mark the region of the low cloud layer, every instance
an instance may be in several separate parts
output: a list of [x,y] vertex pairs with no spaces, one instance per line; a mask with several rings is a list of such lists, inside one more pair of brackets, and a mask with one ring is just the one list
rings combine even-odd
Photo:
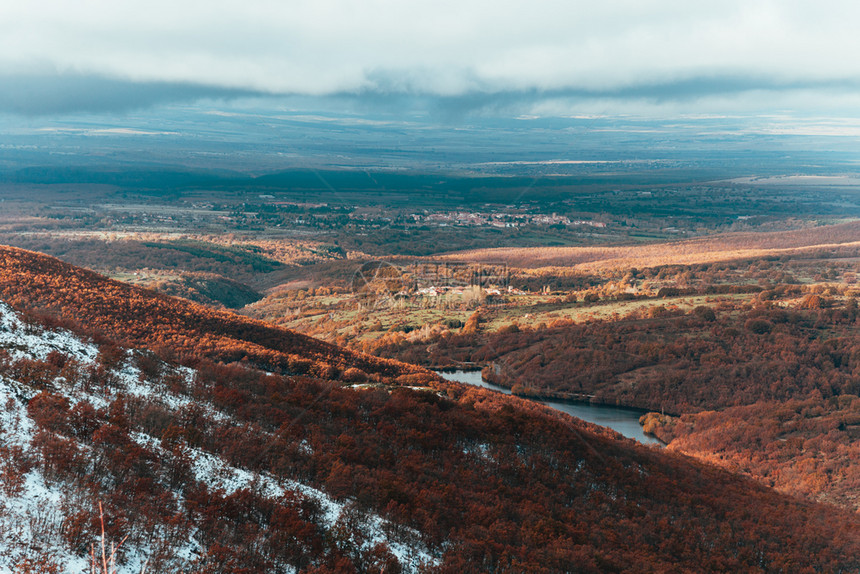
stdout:
[[171,101],[256,94],[346,95],[371,101],[412,97],[451,107],[504,106],[508,102],[564,98],[621,101],[691,101],[717,97],[741,101],[766,93],[818,92],[846,97],[856,92],[860,71],[860,37],[853,26],[860,18],[860,5],[849,2],[783,2],[755,0],[700,3],[671,0],[608,0],[601,3],[566,1],[492,3],[476,0],[410,2],[322,0],[311,3],[286,3],[273,0],[212,0],[206,3],[169,0],[90,1],[83,5],[51,0],[0,4],[0,109],[22,113],[47,113],[87,110],[113,111]]
[[[531,88],[519,89],[474,89],[444,94],[418,89],[405,79],[390,78],[370,83],[361,88],[314,96],[321,105],[348,104],[350,109],[379,113],[429,112],[443,117],[456,118],[471,114],[491,114],[516,115],[549,109],[561,113],[591,105],[605,111],[668,107],[689,111],[715,105],[701,102],[721,101],[718,107],[737,110],[746,107],[760,108],[781,100],[783,106],[809,107],[814,102],[819,108],[824,100],[844,106],[846,100],[851,104],[860,92],[860,80],[833,79],[786,80],[770,78],[727,75],[723,76],[696,76],[661,82],[644,82],[624,86],[601,88],[566,87],[550,89]],[[281,105],[281,95],[296,96],[301,94],[285,94],[175,81],[137,81],[92,74],[0,74],[0,111],[29,116],[77,113],[121,113],[164,104],[187,103],[202,100],[231,100],[250,97],[259,103],[270,99],[274,105]]]
[[230,99],[255,94],[249,91],[177,82],[134,82],[95,75],[67,74],[44,75],[13,74],[0,76],[0,110],[23,115],[65,114],[82,112],[109,113],[123,112],[163,104],[195,101],[205,98]]

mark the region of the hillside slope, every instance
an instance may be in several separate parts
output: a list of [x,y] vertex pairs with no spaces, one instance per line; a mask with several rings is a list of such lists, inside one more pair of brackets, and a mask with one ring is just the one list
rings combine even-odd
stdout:
[[[238,329],[227,340],[247,344],[264,359],[271,357],[247,343],[268,327],[223,315],[192,316],[197,308],[123,286],[31,253],[16,254],[2,270],[3,294],[25,311],[29,301],[51,301],[59,323],[70,309],[82,314],[75,332],[29,324],[10,308],[0,304],[0,399],[3,423],[0,435],[0,569],[20,568],[25,560],[71,572],[81,571],[90,543],[99,532],[97,502],[104,503],[109,539],[128,537],[121,559],[131,572],[148,560],[148,572],[603,572],[848,571],[860,568],[860,518],[847,512],[789,498],[749,481],[678,455],[650,449],[530,402],[435,379],[420,370],[353,354],[275,329],[305,353],[319,352],[340,370],[353,358],[374,377],[413,385],[345,385],[320,376],[269,373],[253,368],[251,361],[223,364],[233,356],[190,343],[194,338],[219,337],[218,328]],[[100,326],[128,341],[165,340],[145,331],[144,322],[165,328],[194,368],[179,366],[164,355],[125,347],[102,336],[96,345],[85,333]],[[50,281],[50,270],[59,270],[72,279]],[[27,261],[37,265],[28,278]]]
[[799,291],[780,300],[777,294],[795,290],[784,286],[771,290],[764,301],[721,303],[715,312],[711,307],[662,308],[660,313],[636,313],[623,317],[507,332],[455,335],[377,347],[377,353],[430,366],[463,363],[487,365],[483,377],[522,396],[562,398],[636,407],[656,411],[645,428],[679,451],[745,474],[779,490],[860,510],[858,491],[860,480],[860,414],[860,310],[854,297],[828,297]]
[[223,312],[116,281],[38,253],[0,245],[0,298],[17,310],[56,317],[68,325],[74,324],[88,333],[102,335],[136,347],[158,348],[182,358],[203,356],[227,362],[243,360],[263,368],[296,374],[308,373],[328,379],[344,377],[362,381],[367,377],[384,378],[426,372],[419,368],[350,351],[291,331],[227,312]]

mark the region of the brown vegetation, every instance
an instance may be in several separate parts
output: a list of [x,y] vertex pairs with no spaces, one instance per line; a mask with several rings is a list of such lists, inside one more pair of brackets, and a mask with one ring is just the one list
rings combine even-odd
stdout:
[[825,400],[814,398],[776,403],[763,401],[750,405],[675,417],[662,416],[653,412],[646,416],[645,429],[668,443],[671,450],[682,452],[750,476],[781,491],[860,510],[860,399],[855,395],[838,395]]
[[[169,549],[195,535],[205,548],[195,567],[200,572],[261,572],[290,568],[319,572],[397,572],[399,564],[385,545],[365,548],[357,525],[371,512],[386,519],[393,529],[408,527],[441,561],[435,572],[684,571],[838,571],[860,567],[860,519],[855,515],[785,497],[749,481],[680,456],[646,448],[526,401],[435,379],[419,369],[351,353],[278,329],[129,287],[33,253],[0,249],[0,298],[28,311],[40,310],[79,331],[103,333],[99,365],[87,366],[57,354],[44,361],[0,359],[0,375],[17,380],[35,394],[26,408],[36,427],[32,453],[46,477],[81,495],[77,499],[106,501],[106,536],[152,547],[151,572],[169,570]],[[272,497],[251,486],[228,493],[192,477],[188,457],[191,449],[211,453],[227,464],[279,480],[300,480],[348,503],[349,512],[331,529],[322,525],[319,506],[296,490]],[[187,406],[169,407],[152,396],[128,396],[110,374],[128,353],[104,333],[136,345],[158,344],[163,356],[138,358],[144,384],[189,398]],[[100,525],[95,509],[83,505],[70,509],[62,531],[68,543],[85,554]],[[394,377],[412,386],[428,383],[435,391],[376,385],[359,391],[329,381],[343,365],[348,376]],[[249,365],[289,365],[290,350],[310,362],[317,378],[261,372]],[[163,360],[176,353],[198,368],[192,382],[177,379]],[[97,408],[80,398],[73,405],[63,393],[64,384],[111,399],[107,407]],[[503,337],[523,337],[522,330]]]
[[704,306],[688,312],[651,306],[645,314],[615,320],[595,321],[579,324],[564,322],[541,329],[523,329],[482,336],[450,334],[428,346],[426,342],[378,347],[377,353],[431,366],[464,363],[495,364],[489,375],[493,381],[509,388],[517,384],[531,388],[545,396],[593,397],[594,401],[676,413],[685,413],[754,403],[760,400],[786,400],[820,394],[825,397],[860,393],[860,347],[855,336],[860,329],[860,315],[855,304],[809,312],[775,306],[743,307],[716,313]]
[[227,362],[243,360],[250,364],[291,373],[306,373],[328,379],[336,378],[350,366],[378,377],[390,377],[423,372],[419,368],[342,349],[327,343],[255,320],[220,311],[118,282],[40,254],[9,247],[0,247],[0,298],[19,310],[75,324],[94,335],[111,338],[132,346],[156,348],[184,360],[206,357]]
[[[242,367],[201,363],[195,382],[181,391],[193,400],[189,406],[171,409],[151,398],[125,396],[114,386],[111,405],[98,410],[84,400],[73,407],[56,391],[44,391],[31,400],[27,410],[37,426],[34,455],[51,481],[61,482],[79,500],[106,500],[106,537],[152,548],[149,572],[169,571],[171,548],[195,535],[204,544],[196,572],[268,572],[288,566],[325,572],[381,572],[399,568],[387,548],[362,549],[360,524],[372,512],[419,533],[416,541],[439,553],[441,566],[428,572],[503,571],[556,572],[574,568],[583,572],[679,569],[685,571],[785,570],[799,567],[826,570],[856,567],[860,541],[860,520],[855,516],[789,498],[715,468],[618,439],[606,432],[515,398],[453,384],[443,385],[445,396],[402,388],[355,390],[299,377],[275,376]],[[212,453],[229,465],[280,479],[298,480],[325,490],[330,496],[349,503],[349,515],[331,529],[321,524],[319,506],[296,490],[272,497],[251,486],[228,493],[194,477],[188,468],[191,449]],[[89,540],[101,533],[98,510],[82,505],[71,508],[62,528],[67,543],[86,554]],[[104,383],[85,369],[76,375],[67,372],[97,390]],[[132,438],[141,433],[154,439],[146,444]],[[0,362],[0,373],[7,375],[13,364]],[[22,379],[24,385],[39,385],[41,380]],[[165,383],[157,378],[147,382],[158,387]],[[371,568],[380,558],[388,567]],[[223,415],[211,416],[211,406]]]
[[801,230],[763,233],[737,233],[718,235],[683,241],[644,245],[619,246],[510,248],[483,249],[457,252],[443,257],[451,260],[494,263],[504,262],[518,267],[529,268],[557,266],[571,268],[584,273],[610,269],[624,269],[660,266],[670,264],[685,265],[759,257],[813,252],[821,249],[850,248],[854,253],[860,245],[860,222],[810,228]]

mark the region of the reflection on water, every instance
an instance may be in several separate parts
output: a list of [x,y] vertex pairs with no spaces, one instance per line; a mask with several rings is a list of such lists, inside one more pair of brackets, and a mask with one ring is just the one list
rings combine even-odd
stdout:
[[[570,403],[548,400],[541,400],[543,404],[581,419],[588,422],[610,428],[623,435],[645,444],[662,444],[659,440],[644,433],[638,421],[643,411],[608,406],[583,403]],[[483,381],[480,371],[438,372],[445,379],[483,387],[511,395],[511,390]]]

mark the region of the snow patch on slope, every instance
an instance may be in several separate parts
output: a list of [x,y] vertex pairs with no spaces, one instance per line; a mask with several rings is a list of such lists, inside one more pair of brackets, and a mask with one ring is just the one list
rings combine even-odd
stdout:
[[[197,448],[188,448],[193,464],[192,468],[197,480],[206,483],[210,488],[223,490],[227,496],[241,489],[248,489],[272,499],[280,498],[289,490],[316,502],[321,509],[323,525],[329,529],[334,528],[338,522],[348,520],[354,512],[349,503],[334,500],[321,490],[293,480],[280,480],[265,473],[259,473],[229,465],[216,456]],[[398,538],[386,534],[394,530],[388,521],[374,514],[364,514],[359,518],[364,527],[366,539],[363,550],[385,542],[401,564],[405,572],[418,572],[423,565],[436,565],[438,561],[420,540],[420,534],[416,531],[402,526],[397,528],[402,534]],[[131,436],[141,445],[153,450],[162,448],[159,441],[143,433],[135,433]]]
[[[57,485],[48,484],[40,470],[35,467],[23,477],[23,482],[16,488],[8,488],[5,483],[0,490],[0,573],[13,572],[13,567],[25,559],[40,553],[54,556],[63,572],[85,572],[89,569],[87,561],[69,552],[64,546],[61,539],[62,517],[60,510],[63,503],[62,489]],[[6,379],[0,379],[0,447],[27,447],[33,435],[33,424],[27,415],[24,405],[16,398],[16,386]]]
[[51,351],[57,351],[74,357],[82,363],[89,363],[94,361],[99,353],[96,346],[82,341],[67,331],[59,331],[43,330],[38,327],[23,323],[15,312],[4,302],[0,301],[0,348],[5,348],[13,359],[25,357],[35,359],[44,360]]
[[[377,515],[358,512],[348,501],[336,501],[320,489],[292,480],[279,480],[271,476],[232,466],[213,454],[189,447],[195,478],[213,489],[222,489],[227,495],[246,488],[271,498],[278,498],[290,490],[316,502],[321,510],[323,527],[335,528],[339,522],[359,522],[364,536],[363,547],[368,549],[384,541],[400,562],[405,572],[418,572],[424,566],[438,565],[439,561],[422,542],[418,532],[401,526],[395,527]],[[39,555],[50,556],[63,573],[89,573],[89,559],[76,555],[65,543],[62,535],[64,508],[69,506],[62,484],[47,480],[35,459],[15,490],[0,486],[0,574],[11,573],[20,561]],[[0,300],[0,349],[6,349],[12,362],[19,359],[45,360],[52,351],[60,352],[83,366],[97,366],[99,347],[63,330],[49,330],[24,323],[8,305]],[[26,401],[36,393],[32,388],[17,381],[0,376],[0,447],[18,447],[33,458],[31,443],[35,429],[26,409]],[[173,411],[198,403],[187,397],[170,392],[161,382],[145,380],[140,370],[127,358],[111,373],[118,389],[129,395],[152,400]],[[73,404],[84,399],[97,408],[107,407],[112,397],[102,390],[97,394],[73,388],[60,376],[52,384]],[[148,548],[126,546],[124,571],[140,572],[145,564]],[[183,547],[174,549],[176,557],[191,563],[203,549],[192,539]],[[152,450],[163,450],[159,440],[144,433],[136,432],[130,436],[138,443]],[[188,384],[194,381],[195,371],[185,367],[170,367],[173,375],[181,377]],[[218,421],[227,421],[229,417],[210,405],[204,405],[209,416]]]

